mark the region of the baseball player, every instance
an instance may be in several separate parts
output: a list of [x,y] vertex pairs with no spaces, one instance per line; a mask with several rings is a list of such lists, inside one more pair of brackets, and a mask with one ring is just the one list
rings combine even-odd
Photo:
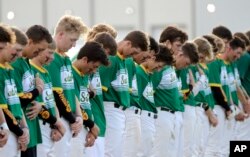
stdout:
[[1,58],[0,65],[0,69],[2,76],[0,80],[0,86],[1,90],[0,95],[1,100],[0,104],[6,105],[7,107],[2,109],[8,126],[4,125],[1,129],[2,135],[3,140],[5,136],[4,131],[2,131],[3,127],[5,129],[10,128],[10,132],[8,140],[6,144],[3,148],[0,148],[0,152],[1,156],[9,156],[11,157],[20,156],[20,150],[26,151],[27,146],[29,139],[29,132],[25,118],[22,111],[20,101],[17,92],[14,76],[14,70],[9,63],[13,61],[17,58],[17,51],[12,47],[15,43],[15,33],[7,26],[0,25],[0,31],[2,35],[0,42],[2,47],[0,52]]
[[[32,156],[32,157],[37,155],[36,150],[36,145],[41,142],[41,136],[40,127],[38,121],[37,115],[42,113],[41,110],[42,106],[34,101],[37,96],[42,93],[44,85],[42,80],[32,72],[28,59],[30,59],[37,55],[48,47],[48,43],[52,42],[52,38],[47,29],[39,25],[34,25],[29,28],[26,33],[28,40],[28,44],[24,48],[22,52],[22,57],[18,58],[12,65],[15,71],[14,76],[15,74],[15,79],[18,93],[24,114],[25,114],[26,119],[30,132],[30,141],[27,150],[21,152],[21,156]],[[55,124],[56,120],[51,123]]]
[[124,111],[128,107],[130,103],[129,88],[128,73],[125,62],[125,58],[126,58],[135,53],[139,53],[141,51],[147,50],[147,47],[141,46],[147,38],[143,32],[139,31],[132,31],[120,42],[118,44],[118,51],[116,56],[109,56],[109,61],[110,59],[111,65],[107,67],[101,66],[99,70],[101,81],[103,88],[103,97],[104,101],[105,113],[107,125],[105,141],[105,156],[114,156],[118,157],[122,155],[123,149],[123,139],[125,128],[125,121],[126,119]]
[[[78,135],[81,131],[83,121],[79,103],[77,103],[75,94],[74,93],[74,81],[72,73],[72,67],[70,59],[66,54],[69,49],[75,45],[80,36],[86,33],[87,28],[82,21],[80,17],[65,15],[59,20],[55,29],[55,35],[54,39],[56,43],[56,51],[54,54],[54,59],[46,68],[50,74],[52,81],[54,97],[61,117],[61,119],[65,126],[66,130],[65,134],[62,139],[55,144],[55,152],[56,156],[64,157],[75,156],[77,154],[82,154],[82,148],[79,142],[83,140],[83,139],[80,140]],[[76,140],[71,142],[72,136],[76,138],[73,139]],[[76,154],[73,155],[71,153]]]
[[[38,119],[40,120],[39,121],[42,135],[42,143],[37,145],[37,156],[39,157],[43,157],[47,156],[48,157],[53,156],[55,155],[54,150],[54,146],[55,142],[60,140],[63,136],[65,131],[64,127],[60,119],[57,108],[55,102],[52,90],[52,86],[51,79],[49,74],[45,68],[43,68],[43,65],[48,64],[53,60],[53,54],[55,49],[55,45],[54,41],[53,41],[46,50],[42,51],[39,55],[30,60],[30,64],[32,69],[34,73],[39,74],[39,77],[43,80],[44,84],[44,88],[41,95],[40,95],[36,98],[36,102],[44,104],[43,108],[47,110],[48,112],[45,112],[38,117],[43,117]],[[55,118],[57,122],[57,125],[51,125],[48,121],[54,121]],[[43,120],[47,118],[47,122]],[[49,116],[48,117],[48,113],[51,115]]]
[[[87,42],[80,50],[77,56],[77,60],[73,62],[73,74],[75,82],[75,89],[76,95],[80,103],[82,110],[86,111],[88,117],[93,120],[94,118],[92,113],[91,106],[92,105],[89,100],[89,92],[88,88],[89,84],[89,75],[95,73],[96,71],[100,65],[108,65],[108,60],[104,50],[99,43],[95,42]],[[84,140],[86,136],[86,139],[84,143],[85,143],[85,147],[89,147],[93,146],[95,141],[98,137],[99,132],[99,128],[95,124],[93,127],[89,128],[84,128],[83,130],[84,134],[83,132]],[[85,156],[91,157],[94,155],[89,152],[84,152]]]

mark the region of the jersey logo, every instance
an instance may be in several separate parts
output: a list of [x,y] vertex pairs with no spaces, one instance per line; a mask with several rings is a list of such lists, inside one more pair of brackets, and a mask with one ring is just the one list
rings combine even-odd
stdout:
[[91,110],[91,105],[89,99],[89,95],[88,91],[86,87],[81,86],[80,89],[80,104],[83,109],[87,109]]
[[67,66],[63,66],[60,71],[61,73],[61,80],[63,89],[67,90],[74,89],[74,84],[72,72],[71,67],[69,66],[65,67]]
[[170,89],[177,88],[177,77],[175,71],[171,68],[172,69],[168,69],[163,72],[163,75],[159,84],[157,88],[162,89]]
[[116,75],[116,79],[115,80],[111,82],[112,87],[117,91],[119,92],[122,91],[129,91],[128,78],[128,74],[126,69],[119,69],[121,70],[117,71]]
[[[203,85],[201,85],[202,89],[200,90],[203,90],[205,95],[207,96],[207,95],[211,94],[211,89],[209,85],[209,81],[207,76],[205,74],[205,82],[201,84]],[[199,72],[197,71],[195,74],[195,75],[198,81],[200,78],[201,77]]]
[[9,105],[20,104],[20,102],[19,98],[17,94],[17,91],[16,86],[13,79],[9,80],[5,80],[5,90],[4,88],[5,98],[6,98]]
[[149,102],[154,103],[154,94],[152,82],[149,82],[145,88],[143,92],[143,95]]
[[228,76],[227,71],[225,66],[222,66],[221,68],[221,72],[220,76],[221,84],[224,85],[229,85],[228,80]]
[[26,71],[23,76],[22,80],[23,92],[28,92],[32,91],[35,87],[35,81],[34,76],[30,71]]
[[43,101],[48,109],[51,108],[55,107],[55,103],[53,94],[52,89],[52,85],[51,83],[48,83],[44,84],[44,89],[42,93],[42,95]]
[[229,75],[229,80],[228,78],[229,82],[229,88],[231,92],[236,91],[236,83],[235,78],[232,72],[231,72],[227,75]]
[[90,82],[92,86],[96,91],[96,95],[102,95],[102,86],[99,74],[99,72],[96,72],[93,76],[93,77]]
[[132,93],[131,91],[132,95],[137,96],[138,96],[138,92],[137,81],[136,75],[134,75],[132,81]]

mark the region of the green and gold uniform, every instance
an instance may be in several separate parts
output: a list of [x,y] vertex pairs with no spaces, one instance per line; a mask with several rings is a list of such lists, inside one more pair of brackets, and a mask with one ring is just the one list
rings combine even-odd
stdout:
[[126,108],[129,107],[130,101],[129,86],[128,75],[128,71],[126,67],[125,60],[118,52],[116,56],[109,56],[109,59],[111,63],[111,65],[107,67],[103,66],[102,65],[99,69],[103,91],[103,97],[104,101],[107,101],[114,102]]
[[156,107],[165,107],[171,110],[176,111],[184,111],[184,106],[183,106],[181,98],[178,87],[178,80],[174,68],[171,66],[166,65],[162,70],[158,72],[154,72],[153,77],[153,82],[155,89],[154,98]]
[[[34,75],[35,75],[29,63],[28,59],[23,58],[21,57],[22,58],[18,58],[12,65],[15,71],[15,78],[17,89],[19,96],[20,96],[24,95],[28,97],[32,97],[32,95],[25,95],[25,93],[29,93],[31,91],[35,89],[35,84]],[[30,141],[28,145],[28,148],[36,146],[37,144],[42,142],[42,140],[39,122],[38,121],[38,117],[37,117],[34,119],[30,120],[26,115],[27,111],[28,113],[27,107],[31,107],[32,105],[31,103],[24,107],[22,107],[28,126],[30,131],[29,130],[30,136]]]

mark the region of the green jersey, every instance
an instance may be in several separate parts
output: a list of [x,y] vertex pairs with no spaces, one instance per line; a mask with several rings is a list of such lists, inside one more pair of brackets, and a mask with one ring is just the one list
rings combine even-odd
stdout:
[[164,67],[158,72],[154,72],[153,77],[153,82],[155,90],[154,97],[156,107],[166,107],[174,111],[183,111],[183,107],[178,87],[178,80],[176,74],[176,73],[173,67],[168,65]]
[[136,106],[136,107],[140,108],[139,102],[138,91],[137,85],[136,68],[136,64],[133,60],[132,58],[129,58],[125,60],[125,63],[128,70],[128,76],[130,92],[130,105],[132,106]]
[[242,85],[245,89],[249,96],[250,94],[250,52],[245,52],[245,54],[240,57],[237,61],[238,62],[236,62],[239,73],[239,74],[241,81]]
[[[35,89],[35,85],[34,74],[33,70],[32,70],[30,65],[28,59],[27,59],[20,57],[22,58],[18,58],[12,65],[15,71],[15,79],[17,88],[17,92],[20,94],[26,93],[31,91]],[[38,117],[32,120],[29,119],[26,115],[28,111],[26,107],[22,107],[29,129],[30,137],[30,141],[28,145],[28,148],[35,146],[39,143],[43,142],[42,141],[40,126],[38,121]],[[31,107],[32,105],[31,103],[27,105],[27,107]]]
[[111,65],[107,67],[102,65],[99,69],[99,71],[103,88],[103,97],[104,101],[107,101],[114,102],[124,107],[129,107],[130,101],[129,86],[128,75],[128,71],[125,64],[125,60],[118,52],[116,56],[109,56],[109,59],[111,63]]
[[198,81],[199,80],[201,76],[199,72],[198,67],[204,72],[205,78],[205,82],[202,83],[204,84],[201,84],[200,90],[196,96],[195,95],[195,99],[197,103],[197,104],[202,103],[206,103],[210,106],[209,107],[213,109],[214,107],[214,101],[213,96],[211,91],[211,87],[209,86],[209,82],[208,78],[209,74],[209,70],[206,64],[205,64],[200,63],[195,66],[192,66],[192,71],[194,75],[195,79],[196,80]]
[[92,120],[94,120],[93,115],[91,109],[91,105],[89,99],[88,86],[89,88],[89,79],[88,75],[83,75],[74,65],[73,68],[73,74],[75,90],[75,94],[78,99],[80,103],[80,106],[82,110],[85,110],[88,115],[88,117]]
[[152,112],[157,113],[157,111],[154,100],[154,92],[152,80],[152,75],[149,73],[147,71],[142,65],[136,67],[136,71],[138,84],[138,89],[139,101],[142,110],[146,110]]
[[93,89],[95,89],[96,93],[96,96],[94,98],[90,99],[91,107],[92,112],[94,117],[94,120],[96,124],[99,128],[100,130],[99,135],[100,137],[104,137],[106,129],[106,121],[104,113],[103,97],[102,92],[102,88],[101,79],[99,73],[99,68],[95,73],[90,76],[90,83]]
[[17,92],[16,86],[14,78],[14,69],[9,65],[4,65],[0,64],[0,71],[1,75],[0,80],[0,104],[1,108],[8,108],[16,119],[20,120],[22,117],[23,116],[20,101]]
[[[209,74],[209,82],[211,87],[219,87],[223,89],[225,96],[224,94],[224,99],[225,101],[229,101],[231,97],[230,91],[229,88],[229,79],[227,69],[227,65],[230,64],[221,59],[217,58],[215,60],[208,64],[208,67],[211,72]],[[218,103],[215,99],[215,104],[219,104]]]
[[44,67],[48,70],[52,80],[53,90],[58,90],[56,89],[63,90],[65,97],[70,105],[71,109],[71,110],[74,114],[76,111],[76,107],[74,91],[74,81],[72,73],[72,67],[70,59],[68,56],[63,56],[58,53],[54,53],[54,60],[47,66]]
[[34,73],[38,73],[40,78],[43,80],[44,84],[44,88],[42,94],[37,97],[36,100],[37,101],[41,103],[43,103],[50,113],[51,114],[54,116],[56,116],[55,106],[56,106],[54,97],[52,89],[52,85],[50,76],[47,70],[42,67],[39,67],[34,64],[30,61],[31,66]]
[[182,90],[183,98],[183,103],[187,105],[194,106],[196,106],[196,101],[195,101],[193,93],[190,91],[189,87],[190,81],[189,72],[188,72],[191,67],[189,67],[179,70],[177,70],[177,74],[181,81],[182,87],[181,92]]

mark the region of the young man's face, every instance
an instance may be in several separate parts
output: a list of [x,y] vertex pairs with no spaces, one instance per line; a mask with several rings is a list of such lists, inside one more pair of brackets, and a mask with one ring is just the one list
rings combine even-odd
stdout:
[[35,43],[31,40],[29,40],[29,43],[25,46],[27,47],[25,51],[23,51],[23,56],[28,58],[31,59],[35,57],[41,52],[48,48],[48,43],[45,39],[37,43]]
[[0,42],[0,53],[1,53],[3,58],[5,62],[10,62],[14,61],[17,57],[17,53],[15,49],[13,49],[13,45],[9,43],[4,43]]
[[141,48],[135,47],[133,47],[131,42],[129,41],[125,41],[125,43],[122,53],[123,57],[125,58],[140,54],[142,52]]
[[228,49],[228,57],[230,62],[236,61],[239,57],[240,59],[241,54],[243,53],[243,49],[241,47],[235,48],[237,49],[232,49],[230,46]]
[[140,53],[134,54],[132,56],[133,60],[138,64],[141,64],[142,63],[147,59],[151,57],[151,53],[148,51],[141,51]]
[[48,48],[44,50],[45,51],[40,52],[38,56],[36,57],[39,57],[39,60],[42,65],[48,64],[47,65],[54,59],[54,55],[52,54],[54,54],[54,50],[52,50]]
[[79,39],[80,35],[79,33],[62,32],[59,32],[59,37],[57,42],[56,40],[57,44],[57,49],[62,52],[66,52],[73,47],[77,46],[76,45],[76,41]]
[[96,62],[90,61],[92,62],[88,62],[87,65],[87,71],[88,69],[87,74],[91,74],[95,73],[97,69],[98,69],[101,64],[98,60],[98,62]]
[[175,64],[176,69],[182,69],[190,65],[191,63],[191,61],[189,57],[185,55],[181,52],[180,53],[179,52],[175,58],[176,61]]
[[25,46],[17,43],[16,42],[13,46],[13,49],[17,52],[17,56],[20,57],[22,56],[22,53]]
[[178,40],[176,41],[174,41],[171,46],[171,50],[173,51],[174,55],[177,55],[181,50],[181,48],[183,44]]

